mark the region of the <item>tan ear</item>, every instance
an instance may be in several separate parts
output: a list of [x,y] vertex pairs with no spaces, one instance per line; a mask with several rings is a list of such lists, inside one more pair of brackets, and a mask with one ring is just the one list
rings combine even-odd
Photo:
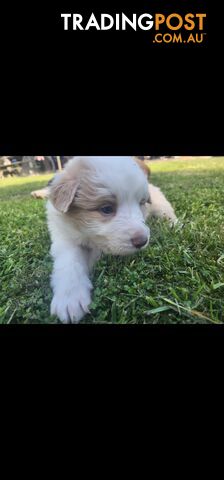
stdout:
[[149,176],[151,172],[150,173],[150,169],[147,163],[143,160],[141,160],[136,157],[134,157],[135,162],[136,162],[143,171],[147,177]]
[[74,199],[77,189],[79,185],[77,181],[78,180],[68,180],[64,179],[64,180],[57,184],[51,186],[50,193],[49,197],[56,209],[63,213],[67,213],[71,204]]

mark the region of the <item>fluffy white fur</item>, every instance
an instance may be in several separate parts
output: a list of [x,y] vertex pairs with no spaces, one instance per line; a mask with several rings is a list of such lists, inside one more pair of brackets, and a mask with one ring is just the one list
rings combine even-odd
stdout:
[[[54,260],[54,265],[51,283],[54,295],[51,306],[51,313],[57,316],[64,323],[78,323],[85,314],[89,312],[91,297],[92,284],[90,278],[92,267],[102,253],[121,255],[133,254],[148,245],[150,237],[150,230],[145,222],[149,214],[166,218],[172,223],[176,223],[176,217],[172,207],[158,188],[148,183],[147,177],[132,157],[75,157],[66,164],[65,170],[56,176],[49,190],[49,200],[47,204],[48,224],[52,240],[51,252]],[[108,206],[113,209],[112,213],[107,214]]]

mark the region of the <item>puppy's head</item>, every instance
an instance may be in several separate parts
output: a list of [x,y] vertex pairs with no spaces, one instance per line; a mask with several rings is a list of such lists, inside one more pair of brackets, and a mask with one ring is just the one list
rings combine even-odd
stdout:
[[65,171],[57,176],[51,186],[49,197],[55,208],[63,214],[65,219],[81,234],[82,244],[90,247],[94,246],[106,253],[125,255],[133,253],[145,247],[149,243],[150,232],[145,223],[146,215],[146,204],[150,201],[147,178],[145,174],[131,157],[74,157],[67,165]]

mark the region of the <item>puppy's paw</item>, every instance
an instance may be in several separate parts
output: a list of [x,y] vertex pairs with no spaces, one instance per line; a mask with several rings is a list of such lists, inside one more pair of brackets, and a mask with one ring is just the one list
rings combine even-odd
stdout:
[[174,215],[176,214],[173,215],[168,218],[170,227],[172,227],[176,226],[179,222],[176,216]]
[[175,226],[178,222],[178,219],[175,214],[173,210],[171,209],[164,211],[159,214],[158,217],[164,219],[162,220],[168,221],[169,226],[171,227]]
[[43,189],[31,192],[31,196],[36,199],[43,199],[47,198],[48,194],[49,193],[47,188]]
[[79,323],[82,318],[89,312],[89,306],[91,302],[91,296],[90,292],[92,287],[84,287],[81,285],[74,291],[69,293],[65,293],[55,294],[52,301],[51,306],[51,315],[56,315],[62,323]]

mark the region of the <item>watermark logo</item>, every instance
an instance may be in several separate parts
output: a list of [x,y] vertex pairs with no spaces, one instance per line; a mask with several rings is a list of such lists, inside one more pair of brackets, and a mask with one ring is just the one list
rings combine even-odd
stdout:
[[173,13],[166,16],[160,13],[155,15],[155,32],[153,40],[153,43],[181,43],[185,44],[194,43],[203,43],[205,38],[206,33],[204,30],[205,27],[206,13],[188,13],[184,16],[180,15],[177,13]]
[[207,32],[205,31],[206,27],[207,14],[203,12],[201,13],[189,13],[182,15],[175,13],[171,13],[167,15],[160,13],[151,14],[149,13],[127,15],[123,13],[117,13],[113,15],[107,13],[103,13],[99,15],[92,14],[87,18],[83,17],[80,13],[61,13],[61,20],[62,28],[66,31],[70,30],[77,31],[89,31],[93,30],[100,31],[110,31],[108,30],[123,31],[131,30],[134,32],[141,30],[146,31],[150,31],[150,41],[157,44],[178,43],[188,44],[191,43],[203,43],[206,37]]

